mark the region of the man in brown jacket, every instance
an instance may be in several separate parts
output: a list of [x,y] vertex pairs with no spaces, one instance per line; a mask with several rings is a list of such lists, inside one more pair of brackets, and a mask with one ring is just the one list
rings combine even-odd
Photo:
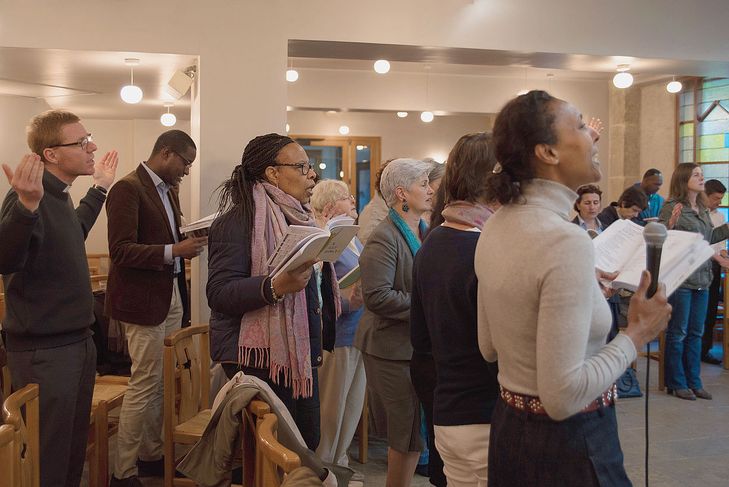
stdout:
[[113,186],[107,198],[108,236],[111,261],[106,299],[106,314],[123,323],[132,364],[132,373],[121,411],[115,467],[110,486],[142,486],[137,476],[163,476],[162,408],[163,390],[162,355],[164,337],[181,327],[188,307],[185,280],[184,258],[190,259],[199,255],[207,241],[206,237],[183,239],[178,230],[181,222],[181,215],[177,187],[196,157],[196,146],[188,134],[178,130],[171,130],[162,134],[157,140],[148,161],[144,162]]

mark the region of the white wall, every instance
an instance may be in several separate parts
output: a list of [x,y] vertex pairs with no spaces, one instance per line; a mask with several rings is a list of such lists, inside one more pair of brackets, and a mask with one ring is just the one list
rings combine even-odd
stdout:
[[350,136],[374,136],[381,137],[381,159],[386,160],[398,157],[407,157],[418,158],[431,157],[441,162],[445,160],[451,148],[462,135],[469,133],[490,130],[493,124],[493,115],[460,115],[437,117],[430,123],[423,123],[419,118],[419,113],[413,112],[403,119],[398,118],[392,113],[352,112],[329,114],[319,111],[293,111],[288,113],[288,122],[290,126],[290,134],[303,135],[338,135],[338,127],[343,124],[350,126]]
[[[49,105],[43,100],[25,97],[0,95],[0,163],[4,163],[15,169],[22,156],[29,152],[26,136],[26,128],[31,118],[41,112],[50,109]],[[0,197],[3,199],[10,187],[4,172],[0,172]]]

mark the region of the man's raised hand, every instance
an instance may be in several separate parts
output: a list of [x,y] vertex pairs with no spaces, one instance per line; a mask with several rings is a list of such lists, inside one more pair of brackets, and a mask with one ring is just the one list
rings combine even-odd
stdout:
[[116,150],[112,150],[104,155],[103,158],[95,163],[95,171],[93,177],[95,184],[107,189],[111,186],[115,178],[118,161],[118,153]]
[[43,163],[37,154],[25,154],[14,172],[6,163],[2,165],[3,169],[10,184],[17,194],[20,202],[25,208],[32,212],[36,211],[44,194],[42,181],[44,169]]

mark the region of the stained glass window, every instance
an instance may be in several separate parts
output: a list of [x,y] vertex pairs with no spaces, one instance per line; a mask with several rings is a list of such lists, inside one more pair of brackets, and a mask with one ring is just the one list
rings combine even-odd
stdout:
[[[729,78],[691,80],[684,84],[685,88],[679,96],[677,117],[678,121],[678,162],[696,162],[702,165],[705,179],[717,179],[729,188]],[[729,193],[722,202],[722,207],[729,207]],[[729,208],[721,208],[725,214],[729,213]]]

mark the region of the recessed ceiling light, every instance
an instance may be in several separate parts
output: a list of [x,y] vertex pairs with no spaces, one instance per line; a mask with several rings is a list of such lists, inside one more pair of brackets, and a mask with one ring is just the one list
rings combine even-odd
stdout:
[[374,66],[374,70],[379,74],[384,74],[388,73],[390,69],[390,65],[389,61],[382,59],[375,61]]
[[287,81],[292,83],[298,80],[299,76],[299,74],[296,70],[292,69],[290,69],[286,71],[286,79]]
[[346,135],[350,132],[350,128],[348,126],[344,125],[341,125],[338,130],[341,135]]
[[397,117],[402,118],[406,118],[408,116],[408,112],[402,111],[398,111],[397,113]]

